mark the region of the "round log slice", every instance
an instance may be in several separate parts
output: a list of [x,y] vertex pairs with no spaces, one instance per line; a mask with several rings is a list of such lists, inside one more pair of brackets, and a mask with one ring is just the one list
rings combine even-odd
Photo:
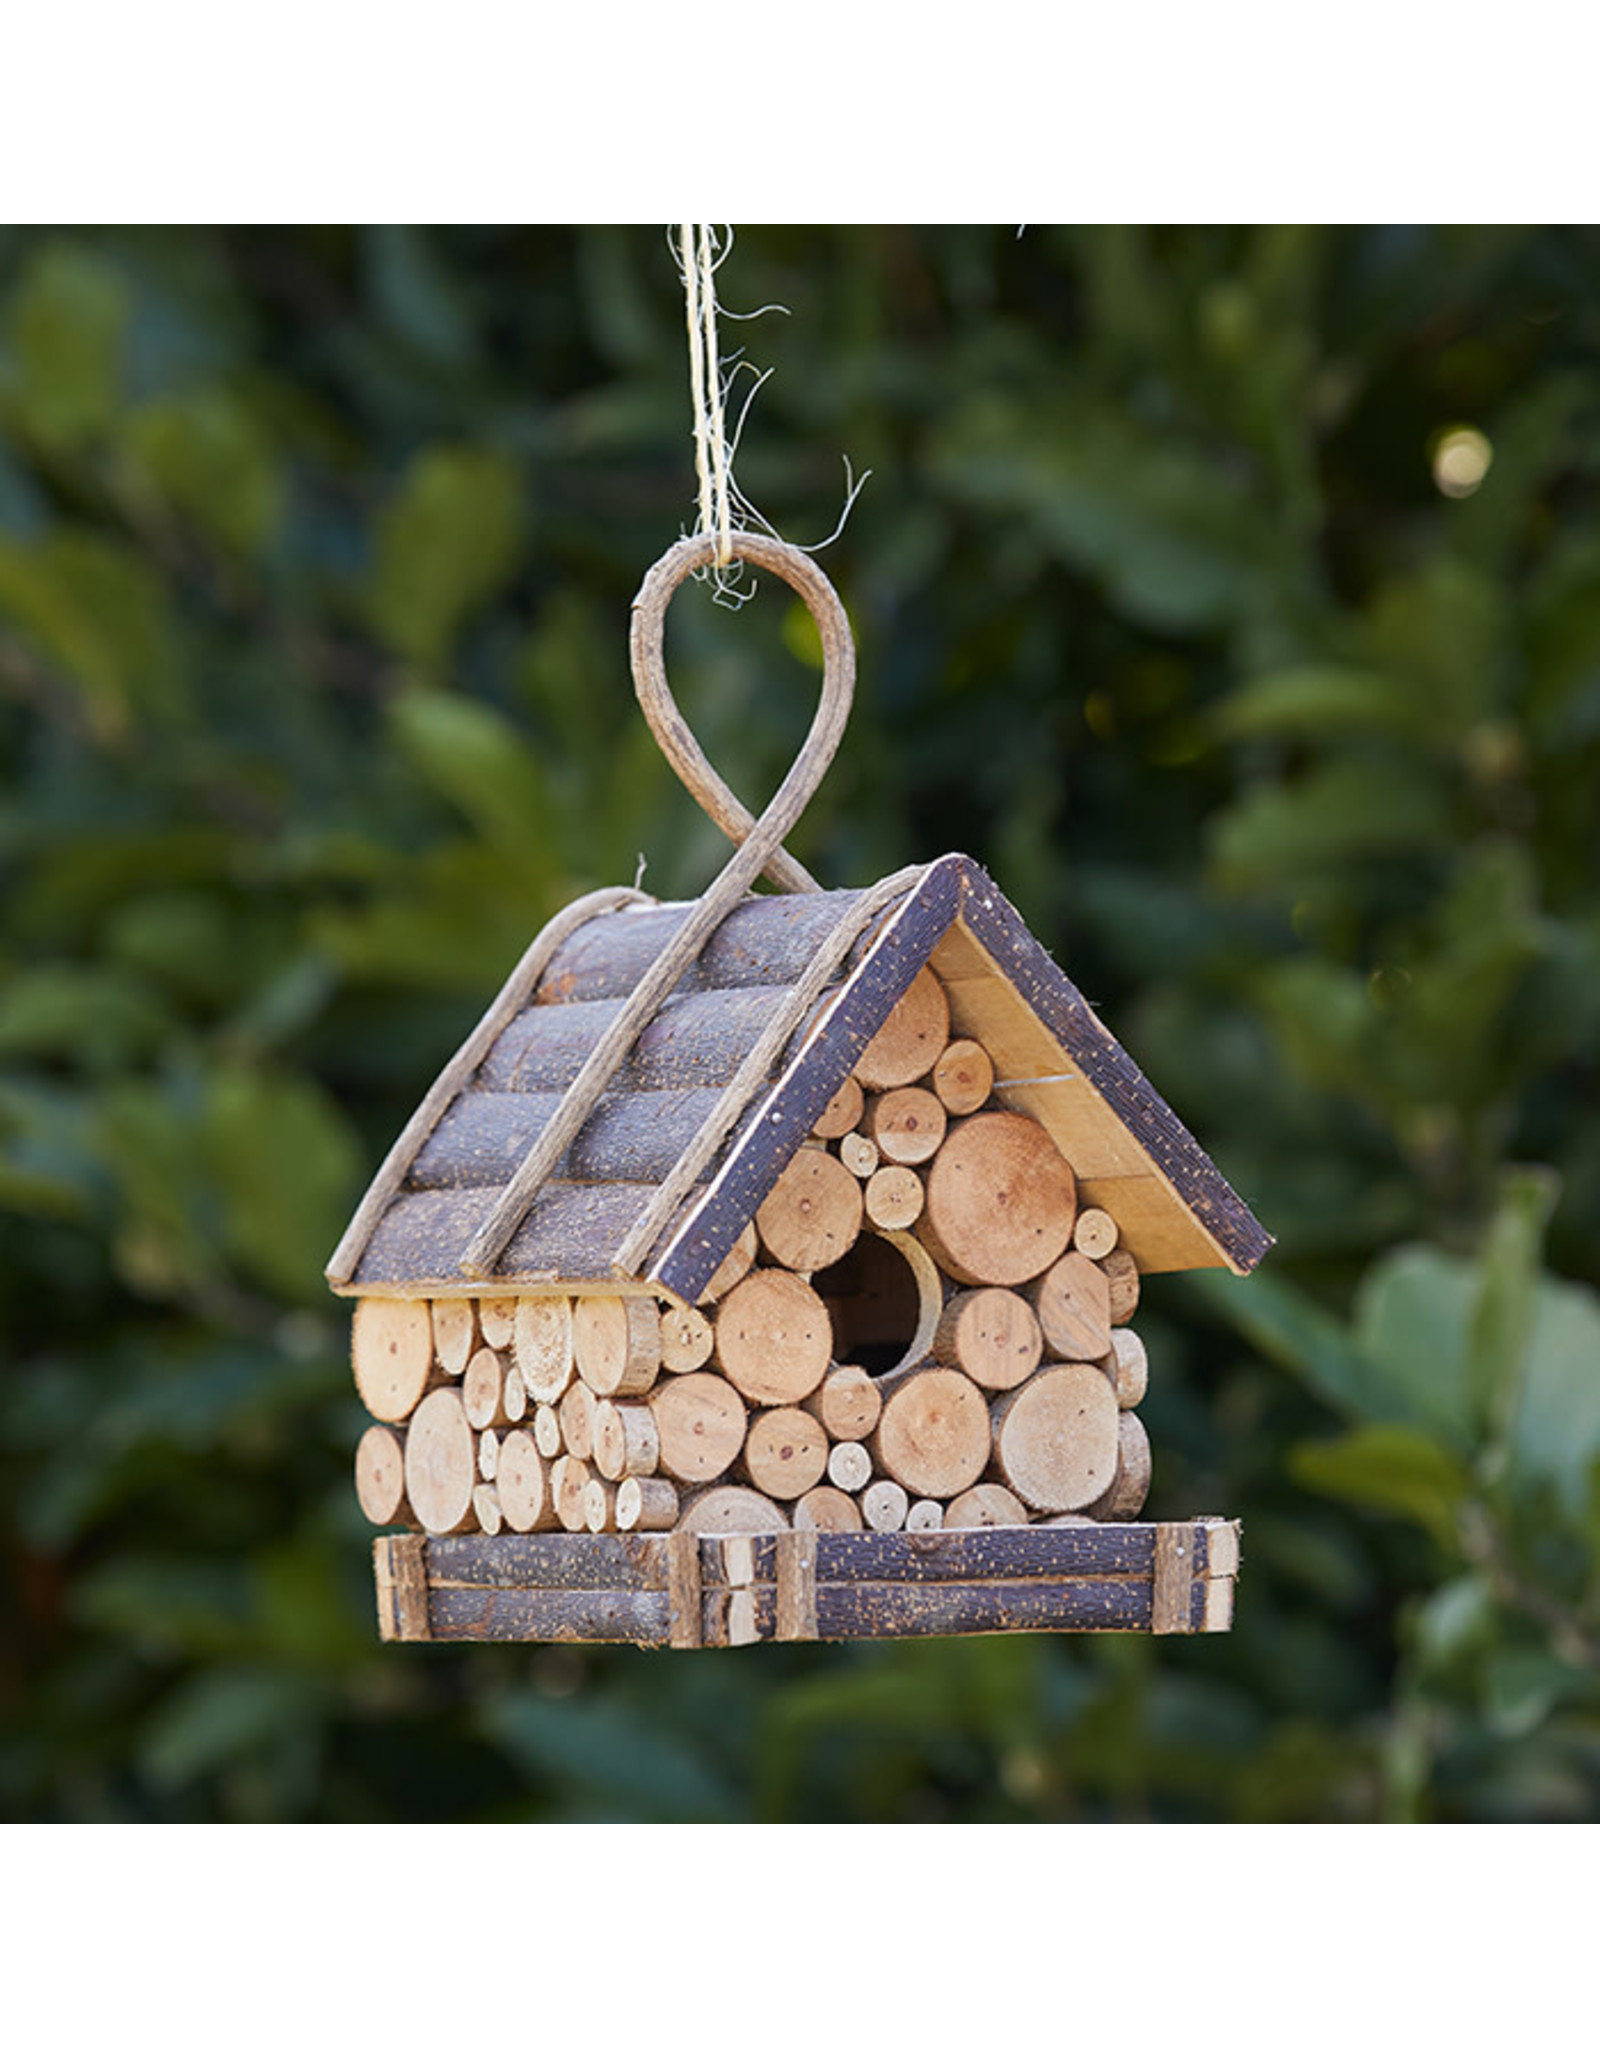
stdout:
[[475,1444],[458,1389],[441,1387],[425,1397],[413,1415],[407,1434],[405,1452],[405,1492],[424,1531],[436,1535],[452,1533],[471,1522],[474,1485],[477,1481]]
[[379,1526],[401,1523],[410,1519],[405,1495],[403,1442],[393,1430],[380,1424],[373,1424],[364,1433],[357,1447],[355,1473],[358,1501],[368,1521]]
[[496,1482],[506,1526],[519,1534],[556,1527],[557,1519],[547,1468],[530,1431],[520,1430],[509,1432],[501,1444]]
[[1132,1329],[1118,1328],[1111,1331],[1111,1350],[1101,1363],[1111,1378],[1117,1394],[1119,1408],[1133,1409],[1142,1401],[1148,1388],[1148,1357],[1143,1342]]
[[1116,1472],[1118,1437],[1116,1394],[1106,1374],[1095,1365],[1070,1364],[1038,1370],[1021,1388],[997,1402],[993,1420],[995,1462],[1006,1484],[1032,1509],[1051,1513],[1084,1509],[1106,1491]]
[[435,1355],[442,1370],[452,1377],[460,1377],[474,1348],[475,1320],[472,1300],[460,1297],[444,1297],[432,1303],[431,1317]]
[[976,1115],[954,1128],[926,1172],[927,1202],[915,1231],[948,1272],[966,1285],[1018,1285],[1037,1276],[1059,1258],[1069,1243],[1076,1216],[1075,1175],[1044,1127],[1028,1116],[1002,1111]]
[[877,1146],[882,1159],[892,1164],[914,1167],[932,1158],[946,1136],[947,1114],[937,1095],[924,1087],[902,1087],[874,1097],[868,1106],[863,1129]]
[[836,1441],[853,1441],[867,1438],[878,1425],[884,1398],[875,1380],[859,1365],[841,1365],[830,1368],[821,1386],[803,1405],[818,1419],[830,1438]]
[[936,1365],[910,1374],[888,1396],[872,1445],[878,1467],[903,1485],[911,1495],[948,1499],[974,1485],[982,1476],[991,1455],[991,1424],[983,1393],[965,1373]]
[[714,1330],[710,1319],[698,1307],[676,1306],[666,1311],[661,1320],[662,1369],[676,1374],[696,1370],[711,1358],[714,1347]]
[[970,1489],[947,1504],[943,1524],[944,1529],[1023,1525],[1029,1520],[1026,1508],[1008,1488],[991,1482],[987,1482]]
[[680,1520],[678,1527],[702,1535],[755,1534],[775,1533],[790,1527],[788,1517],[776,1502],[748,1488],[722,1485],[696,1497]]
[[964,1117],[981,1109],[990,1095],[994,1078],[992,1061],[983,1047],[971,1039],[952,1040],[935,1065],[931,1078],[934,1090],[950,1117]]
[[1009,1391],[1022,1383],[1033,1371],[1042,1357],[1043,1341],[1038,1319],[1028,1301],[1010,1288],[988,1287],[956,1293],[944,1309],[933,1341],[932,1354],[941,1364],[962,1369],[977,1385],[994,1392]]
[[721,1304],[716,1321],[716,1351],[723,1373],[749,1402],[763,1406],[792,1405],[804,1400],[822,1381],[831,1357],[832,1328],[825,1302],[807,1282],[794,1273],[766,1267],[748,1275]]
[[1102,1359],[1111,1348],[1110,1287],[1102,1268],[1074,1249],[1057,1261],[1029,1289],[1047,1348],[1055,1358],[1089,1362]]
[[881,1090],[907,1085],[928,1073],[946,1047],[949,1036],[949,1011],[944,989],[931,969],[925,967],[919,972],[886,1021],[859,1058],[854,1074],[864,1087]]
[[1108,1282],[1110,1319],[1115,1327],[1130,1322],[1137,1309],[1140,1296],[1140,1278],[1138,1266],[1131,1252],[1125,1246],[1119,1245],[1099,1262]]
[[379,1421],[400,1422],[410,1415],[425,1393],[433,1365],[433,1330],[428,1306],[424,1301],[367,1296],[358,1302],[352,1325],[352,1367],[358,1394],[369,1412]]
[[807,1146],[791,1160],[756,1213],[757,1232],[773,1260],[797,1273],[808,1274],[829,1266],[846,1254],[860,1232],[864,1202],[860,1183],[832,1153]]
[[744,1470],[752,1485],[774,1499],[790,1502],[817,1485],[825,1473],[829,1452],[828,1438],[821,1424],[803,1409],[788,1407],[765,1409],[752,1420],[744,1446]]
[[525,1297],[518,1302],[514,1322],[514,1358],[529,1393],[536,1402],[553,1403],[559,1400],[569,1385],[574,1371],[572,1302],[566,1297]]
[[735,1461],[746,1436],[746,1408],[737,1390],[718,1374],[705,1371],[677,1377],[659,1386],[650,1403],[658,1434],[660,1471],[684,1484],[697,1485],[718,1478]]
[[830,1486],[815,1487],[796,1502],[794,1510],[794,1526],[799,1529],[807,1528],[836,1533],[857,1533],[864,1527],[858,1503],[850,1495]]
[[662,1362],[660,1311],[648,1298],[599,1295],[580,1298],[573,1311],[573,1352],[579,1375],[598,1397],[647,1393],[657,1378]]
[[1118,1418],[1118,1447],[1116,1475],[1107,1491],[1093,1502],[1088,1511],[1097,1520],[1132,1520],[1137,1516],[1147,1497],[1151,1479],[1151,1454],[1148,1436],[1138,1417],[1130,1411],[1122,1411]]

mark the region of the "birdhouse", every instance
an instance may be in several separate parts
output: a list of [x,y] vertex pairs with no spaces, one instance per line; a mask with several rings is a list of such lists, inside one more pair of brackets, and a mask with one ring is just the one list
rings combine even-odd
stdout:
[[[743,880],[728,905],[657,903],[633,889],[598,892],[553,919],[424,1100],[363,1201],[328,1274],[352,1298],[355,1384],[373,1419],[356,1453],[357,1492],[374,1525],[381,1633],[402,1640],[618,1640],[664,1646],[1035,1629],[1217,1630],[1229,1627],[1240,1546],[1232,1521],[1141,1522],[1153,1454],[1138,1412],[1153,1365],[1135,1328],[1142,1275],[1213,1265],[1248,1274],[1271,1240],[978,863],[954,853],[864,890],[753,894]],[[770,851],[734,805],[746,868]]]

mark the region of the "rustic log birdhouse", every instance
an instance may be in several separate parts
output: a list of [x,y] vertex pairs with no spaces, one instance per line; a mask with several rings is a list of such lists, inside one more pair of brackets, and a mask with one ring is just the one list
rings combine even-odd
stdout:
[[[778,544],[744,535],[736,549],[800,589],[822,627],[827,677],[811,748],[759,822],[730,796],[676,716],[658,658],[666,601],[711,545],[686,541],[662,560],[636,600],[634,646],[641,700],[672,761],[740,850],[699,903],[660,905],[633,889],[605,890],[567,908],[541,934],[398,1140],[328,1269],[331,1285],[356,1299],[352,1365],[372,1422],[357,1451],[357,1491],[372,1523],[406,1531],[375,1543],[381,1631],[394,1639],[624,1640],[648,1646],[1033,1629],[1215,1630],[1230,1626],[1239,1532],[1226,1519],[1141,1523],[1152,1454],[1138,1411],[1150,1368],[1134,1323],[1142,1274],[1211,1265],[1249,1273],[1271,1240],[979,865],[953,854],[864,890],[821,892],[780,847],[842,731],[853,672],[843,611],[813,563]],[[749,893],[763,868],[785,893]]]

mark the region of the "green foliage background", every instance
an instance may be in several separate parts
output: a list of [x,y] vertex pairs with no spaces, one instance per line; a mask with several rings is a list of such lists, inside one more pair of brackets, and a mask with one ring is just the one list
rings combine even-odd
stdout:
[[[795,849],[835,886],[957,847],[980,857],[1280,1240],[1257,1278],[1169,1277],[1146,1288],[1156,1514],[1239,1513],[1247,1540],[1236,1632],[1226,1640],[995,1640],[671,1657],[616,1650],[380,1650],[349,1464],[361,1422],[321,1267],[370,1168],[540,921],[580,890],[648,870],[660,894],[697,890],[721,856],[634,715],[624,659],[628,599],[693,511],[681,294],[659,229],[11,231],[0,244],[0,1278],[1,1808],[11,1819],[262,1820],[1594,1819],[1600,1812],[1600,904],[1600,236],[1576,229],[1074,230],[746,229],[721,275],[728,305],[793,309],[723,335],[773,365],[739,457],[744,488],[792,540],[832,528],[845,455],[876,474],[826,562],[856,622],[863,676],[852,733]],[[771,790],[810,716],[816,682],[805,617],[774,585],[734,616],[689,593],[673,609],[673,676],[714,761],[751,797]],[[1439,494],[1429,448],[1458,422],[1488,434],[1494,464],[1472,497]]]

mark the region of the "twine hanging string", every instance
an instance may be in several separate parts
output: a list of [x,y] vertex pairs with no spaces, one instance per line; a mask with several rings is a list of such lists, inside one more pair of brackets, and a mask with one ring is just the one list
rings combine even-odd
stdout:
[[731,545],[730,460],[725,431],[725,399],[717,332],[717,302],[714,272],[718,259],[711,225],[679,226],[679,267],[684,280],[699,499],[699,532],[714,535],[717,543],[713,559],[718,571],[727,569],[733,561]]
[[[734,463],[754,397],[773,372],[754,368],[740,348],[724,359],[719,350],[718,319],[751,320],[789,310],[778,303],[761,306],[751,312],[734,312],[719,304],[715,274],[732,249],[732,229],[684,223],[668,236],[684,288],[697,482],[697,535],[712,537],[715,545],[707,568],[696,573],[710,579],[717,603],[737,609],[754,591],[740,585],[741,557],[734,543],[737,532],[764,535],[784,546],[782,536],[739,488]],[[818,543],[797,546],[796,552],[809,555],[831,544],[842,531],[871,470],[856,478],[845,456],[845,501],[833,531]],[[728,417],[735,383],[742,372],[751,378],[729,432]]]

